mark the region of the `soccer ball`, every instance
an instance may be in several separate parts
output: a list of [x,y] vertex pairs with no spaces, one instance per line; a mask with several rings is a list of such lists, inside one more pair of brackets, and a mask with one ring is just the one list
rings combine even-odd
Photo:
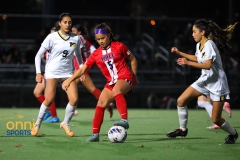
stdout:
[[108,137],[111,142],[115,143],[119,142],[121,143],[125,141],[127,137],[127,133],[125,129],[121,126],[113,126],[109,129],[108,133]]

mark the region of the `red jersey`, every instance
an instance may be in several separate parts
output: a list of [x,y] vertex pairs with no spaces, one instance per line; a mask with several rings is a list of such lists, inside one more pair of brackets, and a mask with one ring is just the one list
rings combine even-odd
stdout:
[[[81,49],[81,54],[83,62],[84,64],[92,52],[96,49],[90,42],[81,35],[79,35],[80,41],[82,42],[83,46]],[[75,54],[74,57],[74,65],[76,70],[80,68],[78,67],[82,64],[79,64],[77,60]]]
[[128,79],[132,81],[132,73],[128,66],[126,59],[129,54],[131,53],[127,47],[122,43],[118,42],[112,42],[109,48],[105,50],[100,47],[92,53],[88,59],[85,63],[90,69],[96,62],[96,64],[100,69],[102,73],[106,78],[109,85],[115,84],[119,79]]

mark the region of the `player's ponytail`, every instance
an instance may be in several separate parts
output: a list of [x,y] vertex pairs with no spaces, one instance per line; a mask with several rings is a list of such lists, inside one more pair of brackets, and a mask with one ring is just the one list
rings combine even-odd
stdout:
[[227,26],[225,29],[220,28],[215,22],[211,21],[209,21],[209,26],[211,30],[211,34],[210,36],[212,37],[210,37],[216,44],[219,48],[223,49],[227,48],[231,48],[230,44],[227,42],[229,42],[231,38],[235,27],[238,22],[237,22],[232,25]]
[[200,31],[204,30],[205,32],[204,36],[214,41],[218,48],[221,49],[230,48],[230,47],[229,43],[228,43],[231,38],[235,27],[238,22],[234,23],[233,25],[229,25],[227,28],[223,29],[219,27],[216,23],[210,20],[211,21],[207,21],[204,19],[199,19],[201,20],[197,20],[194,24],[194,26],[200,30]]

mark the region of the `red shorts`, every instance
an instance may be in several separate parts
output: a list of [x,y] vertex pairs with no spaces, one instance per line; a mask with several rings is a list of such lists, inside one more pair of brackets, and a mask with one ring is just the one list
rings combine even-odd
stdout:
[[[132,82],[132,78],[131,80],[127,79],[120,79],[122,78],[118,79],[119,80],[124,80],[130,84],[131,88],[131,89],[128,93],[124,94],[126,95],[132,91],[133,87]],[[112,91],[113,87],[114,89],[115,84],[109,85],[109,83],[107,83],[104,88],[107,88]]]

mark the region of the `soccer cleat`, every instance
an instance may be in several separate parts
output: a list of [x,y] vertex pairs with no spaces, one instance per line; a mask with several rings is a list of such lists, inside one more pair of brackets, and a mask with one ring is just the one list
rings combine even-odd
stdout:
[[173,138],[178,137],[176,136],[186,137],[188,133],[188,129],[187,129],[184,131],[181,130],[183,129],[177,129],[175,130],[170,132],[166,134],[168,137]]
[[61,124],[60,122],[60,128],[64,129],[67,135],[71,137],[75,136],[74,135],[74,132],[71,131],[69,124],[66,124],[62,122]]
[[55,117],[54,117],[48,120],[46,120],[43,122],[50,123],[59,123],[60,121],[60,120],[57,116]]
[[229,134],[226,138],[224,144],[234,144],[235,142],[238,138],[238,134],[236,130],[235,129],[236,133],[235,135],[231,135]]
[[113,109],[114,103],[110,103],[108,107],[107,108],[108,111],[110,115],[110,118],[112,118],[113,114]]
[[223,110],[224,108],[224,110],[228,115],[230,119],[232,116],[232,114],[229,102],[225,102],[224,105]]
[[48,119],[51,115],[50,111],[46,112],[46,113],[43,119],[44,121]]
[[31,135],[33,136],[37,136],[38,133],[40,129],[40,124],[37,124],[35,123],[33,128],[31,130]]
[[76,110],[75,109],[73,116],[77,116],[78,115],[78,111]]
[[91,137],[87,139],[86,142],[99,142],[99,134],[93,134],[90,136]]
[[205,128],[208,129],[220,129],[220,127],[218,125],[214,124],[211,126]]
[[126,130],[129,129],[129,125],[127,121],[127,120],[122,119],[114,123],[114,126],[121,126],[125,128]]

